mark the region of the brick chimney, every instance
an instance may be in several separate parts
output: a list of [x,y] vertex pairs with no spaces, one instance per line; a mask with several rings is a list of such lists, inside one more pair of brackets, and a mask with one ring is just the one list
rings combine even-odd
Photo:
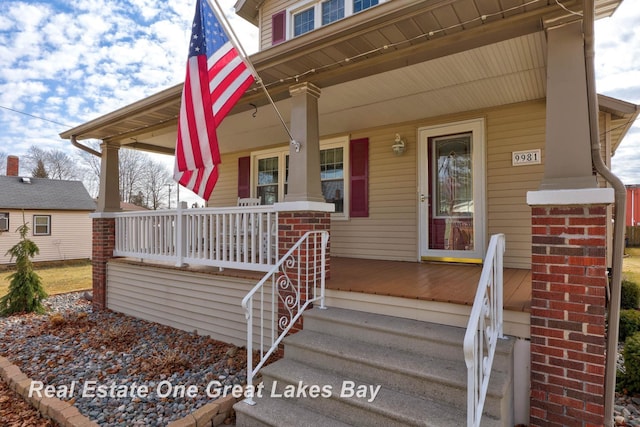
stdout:
[[6,175],[9,176],[18,176],[19,174],[19,157],[11,155],[7,157]]

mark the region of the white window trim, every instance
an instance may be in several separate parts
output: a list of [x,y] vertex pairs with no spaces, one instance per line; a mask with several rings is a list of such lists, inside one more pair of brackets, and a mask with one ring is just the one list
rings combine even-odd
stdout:
[[[36,236],[50,236],[51,234],[51,215],[33,215],[33,235]],[[37,225],[36,222],[36,218],[38,218],[39,217],[44,217],[48,219],[47,224],[47,232],[45,233],[40,233],[36,232]]]
[[0,218],[5,221],[6,221],[6,228],[0,228],[0,232],[8,232],[9,230],[9,216],[10,216],[9,212],[0,212]]
[[[286,40],[289,40],[295,37],[300,37],[294,35],[294,15],[308,9],[312,6],[314,7],[314,30],[301,34],[300,36],[304,35],[323,27],[322,22],[322,5],[326,0],[303,0],[287,8],[285,19]],[[345,0],[345,13],[343,18],[332,22],[337,22],[354,14],[353,9],[353,0]],[[379,0],[377,7],[388,0]]]
[[[278,157],[278,202],[284,201],[286,157],[289,153],[289,146],[283,146],[274,148],[252,152],[250,169],[251,189],[250,193],[251,197],[257,197],[257,170],[258,160],[273,157]],[[331,220],[348,220],[350,208],[350,154],[349,145],[350,141],[349,136],[341,136],[320,141],[320,149],[343,148],[343,173],[344,185],[343,206],[343,212],[335,212],[331,214]]]

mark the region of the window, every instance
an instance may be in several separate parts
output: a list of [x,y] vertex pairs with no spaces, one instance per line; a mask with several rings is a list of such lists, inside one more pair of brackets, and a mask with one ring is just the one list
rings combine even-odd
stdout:
[[[345,179],[349,177],[348,169],[349,163],[349,137],[341,137],[321,142],[320,160],[321,176],[321,186],[326,202],[335,204],[334,218],[347,217],[348,213],[349,187],[348,182],[345,186]],[[252,153],[253,182],[255,183],[255,197],[261,196],[263,204],[269,205],[283,200],[287,190],[289,162],[289,147],[274,149]]]
[[51,235],[51,215],[34,215],[33,218],[34,227],[33,230],[33,235],[38,236]]
[[286,16],[281,16],[282,12],[272,15],[272,42],[274,45],[284,41],[282,34],[288,34],[289,38],[296,37],[311,31],[319,27],[330,24],[341,19],[370,8],[386,0],[307,0],[302,1],[286,10]]
[[0,232],[7,231],[9,230],[9,213],[7,212],[0,212]]
[[354,0],[353,3],[353,9],[354,13],[356,13],[369,8],[378,4],[378,0]]
[[263,204],[271,205],[278,201],[279,171],[279,159],[278,155],[273,157],[270,157],[258,159],[257,196],[261,198]]
[[313,7],[293,15],[294,16],[294,30],[293,35],[298,36],[310,31],[314,30],[314,16],[315,12]]
[[326,25],[342,18],[345,16],[344,0],[329,0],[321,3],[322,13],[322,25]]
[[335,203],[335,212],[344,213],[344,189],[345,185],[344,178],[344,147],[336,147],[323,150],[320,153],[321,179],[322,191],[326,201]]

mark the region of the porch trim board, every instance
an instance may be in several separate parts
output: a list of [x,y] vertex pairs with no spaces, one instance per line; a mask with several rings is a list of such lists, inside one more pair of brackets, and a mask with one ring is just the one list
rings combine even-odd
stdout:
[[[471,306],[451,303],[397,297],[336,290],[328,288],[325,293],[325,302],[327,306],[409,319],[435,323],[464,328],[467,324],[471,310]],[[504,334],[528,340],[530,332],[530,313],[521,311],[504,310]]]

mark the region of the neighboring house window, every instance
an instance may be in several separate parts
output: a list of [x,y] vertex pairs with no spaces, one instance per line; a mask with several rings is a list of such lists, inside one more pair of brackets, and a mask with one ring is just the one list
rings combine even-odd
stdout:
[[287,34],[289,38],[296,37],[320,27],[334,22],[377,5],[386,0],[304,0],[286,9],[284,16],[282,11],[277,13],[272,16],[272,44],[274,45],[284,41],[283,34]]
[[9,213],[7,212],[0,212],[0,232],[7,231],[9,230]]
[[33,231],[33,235],[38,236],[43,236],[51,234],[51,215],[34,215],[33,219],[34,225]]
[[[347,180],[349,176],[349,141],[347,137],[340,137],[320,142],[321,183],[322,191],[326,201],[335,205],[334,218],[347,218],[349,211],[349,184]],[[289,147],[273,149],[252,153],[251,162],[255,192],[255,197],[261,197],[262,204],[269,205],[283,200],[287,190],[289,159]],[[241,174],[239,170],[239,183]],[[244,159],[240,161],[244,164]]]

